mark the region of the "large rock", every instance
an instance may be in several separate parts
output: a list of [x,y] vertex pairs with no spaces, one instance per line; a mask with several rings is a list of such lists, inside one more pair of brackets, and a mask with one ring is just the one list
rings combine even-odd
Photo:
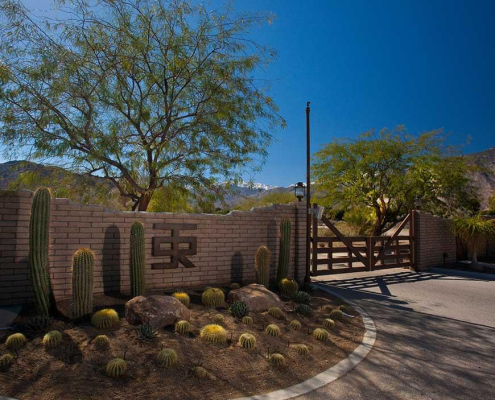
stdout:
[[128,301],[125,305],[125,318],[130,324],[135,325],[148,322],[159,328],[175,324],[179,320],[189,320],[190,316],[189,310],[179,301],[173,297],[160,295],[145,296],[138,296]]
[[283,304],[279,297],[274,293],[267,289],[262,285],[256,284],[252,284],[229,292],[228,300],[231,303],[235,301],[242,301],[246,303],[251,311],[264,311],[272,307],[278,307],[282,308]]

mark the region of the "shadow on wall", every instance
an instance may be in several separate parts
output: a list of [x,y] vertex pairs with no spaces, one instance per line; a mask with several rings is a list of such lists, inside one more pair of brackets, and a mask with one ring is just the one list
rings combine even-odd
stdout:
[[102,252],[102,277],[104,293],[107,294],[120,292],[120,283],[121,279],[120,264],[121,241],[120,230],[116,225],[111,225],[106,229],[105,234]]
[[241,252],[237,252],[232,256],[231,263],[231,282],[235,282],[240,283],[244,282],[243,278],[243,274],[244,262]]

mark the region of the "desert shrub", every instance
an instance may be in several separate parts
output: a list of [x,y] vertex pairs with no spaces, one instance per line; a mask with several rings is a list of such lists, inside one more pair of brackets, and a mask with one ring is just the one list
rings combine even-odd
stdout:
[[250,349],[254,348],[256,345],[256,338],[251,334],[247,333],[243,333],[239,338],[239,343],[243,348]]
[[214,323],[219,324],[225,323],[224,322],[224,316],[221,314],[217,314],[215,315],[214,315],[212,319]]
[[272,307],[268,309],[268,314],[275,318],[280,319],[284,317],[284,315],[282,311],[279,307]]
[[270,363],[275,366],[282,366],[285,364],[285,360],[284,356],[278,353],[274,353],[270,355],[269,360]]
[[329,316],[331,319],[341,321],[343,318],[343,314],[341,310],[333,310],[330,314]]
[[45,347],[50,348],[54,348],[58,346],[61,342],[62,340],[62,336],[61,332],[57,330],[53,330],[53,331],[48,332],[44,337],[42,341]]
[[210,343],[223,344],[227,342],[227,332],[224,328],[219,325],[215,324],[207,325],[201,329],[200,334],[201,339],[205,341]]
[[157,335],[158,333],[155,327],[155,326],[148,322],[145,322],[137,327],[136,329],[138,336],[138,338],[142,341],[150,341],[154,339]]
[[52,323],[52,319],[50,316],[44,315],[38,315],[30,318],[28,322],[28,326],[30,330],[37,331],[43,331],[49,328]]
[[165,348],[167,349],[162,349],[158,354],[157,359],[158,363],[163,367],[171,367],[176,365],[178,360],[177,354],[174,349]]
[[185,306],[189,308],[190,302],[190,298],[188,294],[184,292],[176,292],[172,294],[172,297],[176,298],[178,300]]
[[175,331],[179,333],[180,334],[186,334],[190,332],[190,330],[191,326],[189,322],[185,320],[180,320],[182,321],[178,321],[175,326]]
[[100,348],[102,348],[109,347],[110,343],[109,338],[105,335],[97,335],[93,341],[96,346]]
[[253,318],[249,316],[246,316],[242,318],[242,323],[248,326],[252,326],[254,321],[253,322]]
[[276,337],[280,336],[281,332],[280,328],[277,325],[273,324],[269,324],[265,329],[265,333],[272,336]]
[[323,320],[323,324],[326,328],[333,329],[335,327],[335,323],[332,319],[328,318],[327,318]]
[[126,361],[120,358],[115,358],[108,362],[106,366],[106,374],[110,377],[115,378],[123,376],[126,372],[127,368],[127,364]]
[[225,296],[222,290],[217,288],[210,288],[205,290],[202,294],[202,304],[208,307],[218,307],[224,304],[225,300]]
[[1,356],[0,357],[0,370],[3,371],[7,371],[14,362],[15,359],[13,355],[11,354],[5,354]]
[[309,305],[305,304],[298,304],[295,309],[296,312],[303,316],[308,317],[312,315],[313,311],[311,307]]
[[98,329],[109,329],[119,324],[120,320],[117,312],[113,309],[103,309],[94,313],[91,319],[92,324]]
[[289,325],[291,329],[297,331],[301,329],[301,323],[297,320],[292,320]]
[[309,304],[311,300],[311,296],[309,293],[302,291],[297,291],[294,296],[294,300],[296,303],[303,304]]
[[298,290],[298,285],[296,281],[288,278],[285,278],[281,280],[279,284],[279,288],[284,295],[290,298],[294,298],[293,297]]
[[320,328],[316,328],[313,332],[313,338],[314,336],[317,340],[325,342],[326,341],[329,339],[329,332],[324,329]]
[[231,290],[235,290],[240,288],[240,284],[238,283],[234,283],[236,282],[230,284],[230,288]]
[[304,356],[308,355],[309,351],[309,349],[306,345],[302,344],[298,344],[297,346],[296,344],[296,349],[297,353]]
[[7,348],[11,351],[17,351],[21,349],[27,341],[26,337],[21,333],[16,333],[11,335],[7,338],[7,339],[5,343]]
[[235,301],[230,305],[229,309],[230,313],[236,318],[241,319],[249,314],[249,308],[245,302],[241,301]]

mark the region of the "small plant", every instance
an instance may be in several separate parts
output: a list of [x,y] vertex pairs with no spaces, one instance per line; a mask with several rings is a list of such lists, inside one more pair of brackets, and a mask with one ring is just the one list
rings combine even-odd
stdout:
[[109,347],[110,343],[109,338],[105,335],[98,335],[93,341],[96,346],[100,348],[105,348]]
[[81,248],[74,253],[72,264],[72,293],[73,315],[74,318],[79,318],[91,314],[93,307],[94,268],[95,262],[95,257],[93,251],[88,248]]
[[331,329],[333,329],[335,327],[335,323],[334,320],[330,319],[331,318],[327,318],[323,320],[323,324],[326,328]]
[[303,356],[304,356],[308,355],[309,351],[309,349],[306,345],[302,344],[298,344],[296,347],[296,349],[297,353]]
[[212,343],[219,344],[223,344],[227,342],[227,332],[222,326],[215,324],[209,324],[201,329],[200,334],[201,339],[207,342]]
[[241,319],[249,314],[249,308],[245,302],[241,301],[235,301],[230,305],[229,310],[232,316],[236,318]]
[[61,342],[62,340],[62,336],[61,332],[57,330],[53,330],[53,331],[48,332],[44,337],[42,342],[46,348],[54,348],[58,346]]
[[202,294],[202,304],[208,307],[218,307],[224,304],[225,300],[225,296],[223,291],[221,289],[215,288],[210,288],[205,290]]
[[309,293],[302,291],[297,291],[294,296],[294,301],[299,304],[309,304],[311,300],[311,296]]
[[298,304],[296,308],[295,309],[296,312],[303,316],[308,317],[312,315],[313,311],[311,307],[309,305],[305,304]]
[[249,316],[246,316],[242,318],[242,323],[248,326],[252,326],[254,321],[253,322],[253,318]]
[[106,366],[106,374],[110,377],[115,378],[120,377],[124,375],[127,369],[127,365],[126,361],[120,358],[115,358],[108,362]]
[[175,326],[175,331],[179,333],[180,334],[186,334],[190,332],[191,325],[190,325],[189,321],[183,320],[179,321],[178,321]]
[[330,314],[329,316],[331,319],[340,321],[343,320],[343,312],[340,310],[333,310]]
[[220,324],[224,323],[224,316],[221,314],[218,314],[214,315],[212,319],[216,324]]
[[333,307],[329,305],[325,305],[323,308],[323,311],[328,312],[328,313],[332,312],[334,308]]
[[197,367],[193,367],[191,370],[194,375],[195,376],[200,379],[209,378],[211,377],[209,372],[204,368],[200,366],[195,366]]
[[320,328],[316,328],[313,332],[313,337],[314,337],[318,340],[324,342],[328,341],[329,337],[329,332],[324,329]]
[[190,302],[190,298],[188,294],[184,292],[176,292],[172,294],[172,297],[176,298],[178,300],[185,306],[189,308]]
[[52,322],[52,318],[50,316],[42,315],[36,315],[38,316],[31,317],[28,322],[28,326],[31,330],[36,331],[43,331],[49,328]]
[[238,283],[231,283],[230,285],[230,289],[233,290],[239,289],[240,288],[240,284]]
[[281,332],[280,328],[277,325],[273,324],[269,324],[265,329],[265,333],[272,336],[276,337],[280,336]]
[[281,319],[285,316],[284,315],[281,309],[277,307],[272,307],[268,309],[268,314],[275,318],[280,319]]
[[3,371],[7,371],[14,362],[15,359],[13,355],[11,354],[5,354],[1,356],[0,357],[0,370]]
[[279,286],[280,291],[281,290],[282,294],[286,296],[286,297],[293,298],[295,294],[298,290],[298,283],[294,280],[287,278],[285,278],[280,281]]
[[351,310],[349,306],[345,305],[340,305],[339,308],[339,310],[343,312],[344,313],[345,313],[349,314]]
[[119,324],[120,320],[117,312],[113,309],[103,309],[94,313],[91,319],[92,325],[99,329],[109,329]]
[[240,346],[247,349],[251,349],[255,347],[256,345],[256,338],[251,334],[247,333],[243,333],[239,338],[239,342]]
[[292,320],[289,325],[292,330],[299,331],[301,328],[301,323],[297,320]]
[[278,353],[272,353],[269,358],[269,362],[273,365],[279,367],[284,365],[285,364],[285,360],[284,356]]
[[158,354],[157,359],[158,363],[163,367],[171,367],[176,365],[178,360],[177,354],[175,350],[167,348],[166,349],[162,349]]
[[11,335],[7,338],[7,339],[5,343],[7,348],[11,351],[17,351],[21,349],[27,341],[26,337],[21,333],[16,333]]
[[256,252],[255,257],[255,267],[256,283],[263,285],[268,289],[269,283],[269,278],[270,264],[271,254],[268,248],[262,245]]
[[130,232],[130,263],[129,267],[130,271],[131,293],[133,297],[139,296],[145,294],[145,264],[146,260],[145,253],[145,229],[142,223],[137,221],[132,224]]
[[138,338],[142,341],[150,341],[154,339],[157,335],[158,333],[155,327],[155,326],[148,322],[145,322],[137,327],[136,329],[138,334]]

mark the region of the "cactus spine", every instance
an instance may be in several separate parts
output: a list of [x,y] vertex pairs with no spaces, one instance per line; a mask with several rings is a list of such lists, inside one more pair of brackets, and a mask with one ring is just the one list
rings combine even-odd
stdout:
[[255,255],[255,263],[256,283],[264,285],[267,289],[269,285],[269,277],[270,261],[271,255],[269,250],[266,246],[261,246],[257,251]]
[[130,263],[131,283],[131,293],[133,297],[143,295],[145,290],[145,234],[144,225],[139,222],[134,222],[131,227],[130,239],[131,245],[130,251],[131,255]]
[[279,258],[277,274],[277,283],[280,283],[283,279],[288,277],[290,257],[291,228],[291,221],[287,219],[281,220],[280,231],[280,243]]
[[51,197],[49,189],[45,188],[39,188],[34,195],[31,211],[29,230],[29,259],[30,279],[32,284],[35,302],[39,312],[42,315],[50,315],[50,305],[51,291],[49,273],[49,259],[48,255],[49,243],[49,231],[50,215]]
[[73,317],[78,318],[92,313],[93,304],[94,268],[94,254],[89,248],[81,248],[73,255],[72,278],[72,289],[73,311]]

